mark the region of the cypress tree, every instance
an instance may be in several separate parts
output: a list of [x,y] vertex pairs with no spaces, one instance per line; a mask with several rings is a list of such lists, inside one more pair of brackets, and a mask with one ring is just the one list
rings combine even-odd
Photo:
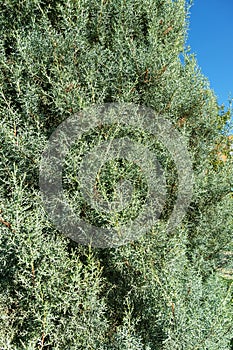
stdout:
[[[7,0],[0,4],[0,49],[1,79],[0,92],[1,136],[0,159],[1,170],[0,189],[1,206],[0,221],[0,346],[4,349],[93,349],[112,350],[195,349],[222,350],[231,349],[233,336],[232,307],[232,281],[219,272],[230,261],[221,257],[232,250],[232,160],[229,155],[225,162],[218,156],[226,142],[226,123],[230,118],[230,111],[224,113],[219,106],[206,78],[202,75],[194,56],[190,54],[185,46],[187,36],[189,5],[185,0],[107,0],[103,1],[27,0],[23,1]],[[74,197],[79,179],[74,173],[77,149],[82,153],[104,139],[105,135],[131,136],[153,150],[164,168],[168,195],[159,221],[142,236],[118,247],[99,248],[73,241],[61,233],[49,219],[43,204],[39,183],[40,159],[50,136],[63,121],[86,108],[109,103],[123,103],[144,106],[167,119],[185,140],[192,163],[194,182],[192,197],[183,220],[172,232],[168,232],[166,224],[172,212],[179,185],[175,163],[165,146],[160,144],[155,137],[142,130],[98,128],[95,124],[92,130],[83,136],[66,160],[67,175],[63,176],[67,196]],[[131,179],[139,170],[119,161],[106,164],[102,181],[106,196],[111,199],[117,176],[121,170]],[[85,219],[100,226],[109,221],[108,217],[86,208],[80,197],[75,197],[71,205],[79,204]],[[140,178],[137,190],[139,203],[145,197],[146,189],[145,181]],[[119,220],[127,220],[133,211],[128,212]]]

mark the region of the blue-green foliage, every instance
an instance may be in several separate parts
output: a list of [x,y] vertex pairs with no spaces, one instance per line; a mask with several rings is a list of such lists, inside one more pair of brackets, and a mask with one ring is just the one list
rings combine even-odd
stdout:
[[[219,274],[221,252],[228,249],[232,240],[232,217],[233,203],[230,191],[232,184],[232,161],[222,162],[217,158],[216,145],[224,142],[225,136],[221,132],[229,115],[220,112],[207,80],[202,76],[193,57],[188,55],[184,48],[187,31],[187,5],[185,0],[101,0],[23,0],[3,0],[0,5],[0,185],[0,347],[5,350],[17,349],[153,350],[162,349],[231,350],[230,342],[233,337],[232,281]],[[168,153],[162,153],[161,161],[167,173],[168,200],[159,224],[138,241],[118,248],[104,250],[81,246],[71,241],[55,229],[44,211],[38,185],[40,157],[51,133],[67,117],[91,105],[109,102],[131,102],[145,105],[168,116],[187,141],[192,159],[195,178],[194,194],[185,219],[172,235],[168,235],[165,228],[174,200],[175,169]],[[181,52],[184,56],[184,65],[178,59]],[[154,149],[160,149],[154,140]]]

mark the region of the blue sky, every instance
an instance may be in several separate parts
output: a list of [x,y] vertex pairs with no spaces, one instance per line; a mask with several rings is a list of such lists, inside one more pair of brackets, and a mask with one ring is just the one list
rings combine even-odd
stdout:
[[196,54],[196,58],[203,74],[209,78],[210,86],[215,92],[218,98],[219,105],[225,103],[225,107],[229,106],[228,100],[229,94],[232,99],[233,97],[233,0],[194,0],[194,3],[191,8],[189,22],[190,20],[187,44],[191,46],[191,52]]

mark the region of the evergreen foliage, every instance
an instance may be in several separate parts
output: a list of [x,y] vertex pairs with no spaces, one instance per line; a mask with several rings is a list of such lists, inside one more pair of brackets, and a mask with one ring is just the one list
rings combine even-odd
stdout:
[[[232,281],[219,273],[223,263],[221,259],[223,252],[232,250],[233,213],[232,188],[232,160],[229,156],[225,162],[219,160],[218,153],[226,138],[225,126],[231,112],[223,113],[217,104],[215,96],[193,57],[185,49],[189,6],[185,0],[65,0],[3,0],[0,5],[0,123],[0,282],[0,347],[5,350],[37,349],[160,350],[180,349],[213,350],[232,350],[233,332]],[[134,134],[134,138],[150,142],[155,152],[161,151],[161,162],[166,172],[169,197],[159,223],[139,240],[117,248],[99,249],[78,245],[56,230],[44,212],[38,183],[40,158],[49,136],[64,119],[92,105],[110,102],[129,102],[150,107],[155,111],[168,117],[187,141],[193,164],[195,186],[192,200],[182,224],[170,235],[166,232],[166,223],[173,205],[177,187],[175,166],[167,151],[147,134]],[[114,167],[120,164],[110,164],[110,170],[106,166],[105,186],[114,187]],[[83,139],[83,147],[90,147],[99,137],[94,129],[93,133]],[[72,156],[65,161],[68,170],[72,169]],[[67,185],[65,190],[72,197],[74,189]],[[113,183],[108,183],[109,171],[112,175]],[[73,183],[78,182],[74,174]]]

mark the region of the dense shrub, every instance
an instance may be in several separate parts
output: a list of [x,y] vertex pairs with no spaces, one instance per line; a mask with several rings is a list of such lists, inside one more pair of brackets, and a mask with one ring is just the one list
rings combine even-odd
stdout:
[[[224,127],[230,115],[221,111],[205,77],[201,73],[193,56],[188,54],[185,45],[187,32],[188,8],[185,0],[128,0],[86,1],[64,0],[6,0],[0,3],[0,64],[1,68],[0,103],[0,173],[1,220],[0,225],[0,345],[2,349],[112,349],[126,350],[183,349],[230,350],[230,342],[233,337],[232,306],[232,284],[230,280],[225,281],[218,272],[222,250],[232,249],[232,161],[220,162],[215,146],[224,142],[226,135]],[[39,184],[39,170],[40,158],[49,136],[64,119],[92,105],[112,102],[130,102],[150,107],[158,113],[166,115],[186,140],[192,161],[195,181],[193,197],[184,220],[171,235],[166,231],[166,223],[174,203],[175,165],[168,153],[152,139],[152,149],[157,152],[162,149],[161,161],[166,171],[168,199],[160,221],[145,235],[136,241],[116,248],[100,249],[80,245],[67,238],[52,225],[43,208]],[[99,138],[94,130],[82,143],[88,147]],[[74,188],[66,186],[67,194],[73,194]],[[149,135],[140,135],[145,141],[149,142]],[[67,169],[72,166],[67,157]]]

